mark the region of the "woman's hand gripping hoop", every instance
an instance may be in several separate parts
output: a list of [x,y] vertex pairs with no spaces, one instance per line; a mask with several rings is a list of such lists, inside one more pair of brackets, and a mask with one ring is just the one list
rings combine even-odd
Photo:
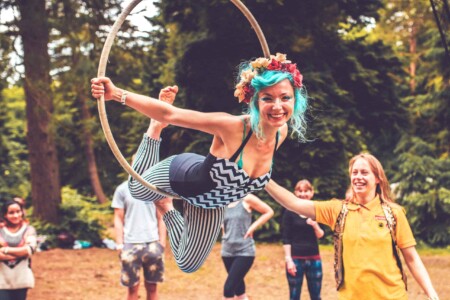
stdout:
[[[176,198],[178,197],[161,189],[144,180],[140,175],[135,172],[121,153],[113,137],[108,121],[106,113],[104,96],[101,96],[98,100],[98,107],[101,124],[107,141],[114,155],[124,169],[135,179],[148,188],[166,197]],[[98,70],[97,77],[104,77],[109,54],[110,51],[115,38],[119,30],[126,18],[131,12],[142,0],[132,0],[124,9],[114,24],[105,42],[100,59]],[[230,0],[246,17],[255,31],[261,45],[265,57],[270,57],[270,51],[263,33],[257,22],[251,13],[241,1],[237,0]],[[126,100],[126,94],[124,94],[123,100],[123,104]]]

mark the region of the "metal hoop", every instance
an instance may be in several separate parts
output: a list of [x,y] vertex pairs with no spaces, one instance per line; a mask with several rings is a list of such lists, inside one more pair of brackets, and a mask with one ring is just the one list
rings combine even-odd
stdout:
[[[98,107],[101,124],[106,139],[114,155],[123,168],[135,179],[148,188],[164,196],[168,197],[177,198],[178,196],[173,195],[144,180],[139,174],[135,172],[121,153],[113,137],[108,121],[106,112],[104,95],[98,101]],[[142,0],[132,0],[124,9],[114,24],[104,44],[100,59],[97,76],[101,77],[105,76],[105,72],[109,54],[115,38],[118,32],[126,18],[131,12]],[[240,0],[230,0],[246,17],[255,31],[261,45],[265,57],[270,57],[270,51],[263,33],[258,23],[246,6]]]

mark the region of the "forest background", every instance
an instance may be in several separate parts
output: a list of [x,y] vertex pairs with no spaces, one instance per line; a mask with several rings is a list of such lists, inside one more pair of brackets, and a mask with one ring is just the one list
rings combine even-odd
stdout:
[[[450,125],[450,59],[444,48],[450,39],[450,15],[446,13],[445,1],[434,1],[446,41],[442,40],[429,0],[401,1],[375,0],[248,0],[244,2],[259,22],[272,53],[282,52],[299,65],[309,95],[308,142],[300,143],[294,139],[287,140],[275,157],[273,178],[290,190],[299,178],[309,178],[315,187],[317,199],[343,198],[348,184],[348,159],[361,151],[369,151],[380,159],[395,190],[398,202],[404,206],[416,237],[421,243],[436,247],[448,247],[450,237]],[[51,237],[68,230],[78,239],[100,245],[107,222],[111,220],[110,200],[116,186],[127,177],[107,145],[98,118],[96,102],[90,95],[90,79],[96,76],[99,58],[104,41],[123,4],[117,0],[1,0],[0,13],[9,17],[0,19],[0,193],[4,196],[18,195],[26,198],[31,221],[40,231]],[[158,13],[147,19],[147,29],[142,30],[127,21],[122,27],[110,54],[106,73],[119,87],[155,97],[164,85],[179,84],[180,90],[176,106],[207,112],[218,110],[240,115],[244,109],[233,96],[237,65],[244,60],[262,56],[259,41],[245,18],[231,2],[222,0],[170,1],[153,1]],[[131,157],[148,125],[148,119],[116,103],[107,103],[108,119],[117,144],[126,158]],[[170,126],[163,133],[162,156],[188,151],[206,154],[212,137],[190,130]],[[275,216],[256,237],[259,241],[279,241],[282,208],[262,191],[258,195],[274,208]]]

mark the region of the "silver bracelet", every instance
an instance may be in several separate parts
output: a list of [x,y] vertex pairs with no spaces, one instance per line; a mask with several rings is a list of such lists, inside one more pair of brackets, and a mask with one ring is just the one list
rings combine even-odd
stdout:
[[120,101],[122,105],[126,105],[126,100],[128,92],[125,90],[123,90],[122,93]]

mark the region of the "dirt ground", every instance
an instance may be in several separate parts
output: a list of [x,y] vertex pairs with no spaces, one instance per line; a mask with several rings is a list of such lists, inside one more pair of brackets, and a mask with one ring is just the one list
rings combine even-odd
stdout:
[[[36,288],[29,290],[28,299],[35,300],[94,300],[101,299],[114,300],[125,299],[125,289],[119,285],[119,277],[120,269],[117,252],[112,250],[95,248],[78,250],[68,250],[56,249],[35,254],[33,258],[32,265],[36,279]],[[226,273],[220,257],[220,245],[217,244],[203,267],[198,271],[192,274],[186,274],[177,269],[170,250],[166,251],[166,265],[165,282],[159,285],[159,291],[160,299],[167,300],[193,299],[198,300],[220,300]],[[257,244],[257,257],[253,266],[246,278],[247,292],[251,300],[288,299],[288,290],[284,270],[283,253],[282,246],[277,244]],[[440,255],[420,254],[431,276],[434,285],[439,294],[441,299],[450,299],[450,285],[448,284],[450,275],[450,253]],[[335,290],[332,266],[333,252],[331,247],[321,248],[324,274],[322,292],[322,300],[337,299],[337,294]],[[409,273],[409,299],[426,299],[424,294]],[[145,299],[144,286],[140,287],[140,299]],[[303,299],[309,299],[305,285],[303,285]]]

